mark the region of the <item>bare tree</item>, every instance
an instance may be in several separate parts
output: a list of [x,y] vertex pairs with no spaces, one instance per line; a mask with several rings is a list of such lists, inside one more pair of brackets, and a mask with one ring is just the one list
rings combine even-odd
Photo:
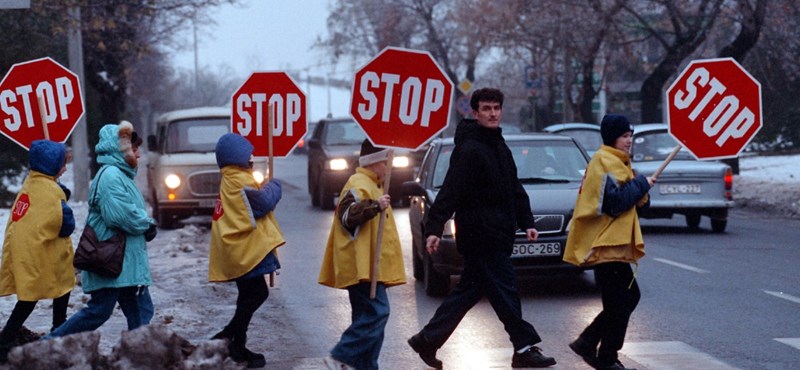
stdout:
[[680,66],[706,39],[712,30],[724,0],[702,0],[698,1],[688,0],[652,0],[645,4],[638,3],[625,5],[624,9],[631,18],[630,22],[634,30],[643,33],[645,41],[654,41],[661,46],[663,52],[650,74],[643,82],[641,88],[641,122],[660,122],[662,118],[662,93],[665,85],[675,74]]

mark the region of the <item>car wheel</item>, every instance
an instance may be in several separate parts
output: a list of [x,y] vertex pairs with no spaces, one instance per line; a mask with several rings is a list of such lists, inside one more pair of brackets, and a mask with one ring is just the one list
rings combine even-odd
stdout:
[[686,219],[686,223],[689,228],[689,229],[696,230],[700,227],[699,226],[701,219],[701,215],[697,214],[689,214],[685,215]]
[[311,183],[309,184],[310,188],[309,195],[311,199],[311,203],[313,207],[319,207],[320,205],[320,200],[316,184]]
[[331,210],[335,209],[334,198],[326,188],[324,178],[320,178],[317,185],[318,190],[317,195],[320,207],[324,210]]
[[420,252],[424,251],[425,246],[419,247],[419,242],[415,236],[412,236],[412,261],[413,275],[416,280],[423,280],[425,275],[423,262],[420,256]]
[[450,281],[449,275],[445,275],[435,270],[433,263],[426,252],[424,260],[424,286],[426,294],[431,297],[438,297],[446,295],[449,291]]
[[725,231],[727,224],[727,220],[725,219],[716,219],[712,218],[711,221],[711,227],[713,232],[718,233],[722,233]]
[[176,226],[176,221],[174,221],[172,215],[165,211],[162,210],[157,213],[156,221],[157,219],[157,226],[162,229],[174,229]]

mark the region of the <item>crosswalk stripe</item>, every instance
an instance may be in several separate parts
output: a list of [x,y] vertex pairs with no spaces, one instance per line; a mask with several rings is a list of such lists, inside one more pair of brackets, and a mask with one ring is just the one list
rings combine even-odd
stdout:
[[796,303],[800,303],[800,298],[781,292],[779,292],[764,290],[764,293],[780,298]]
[[695,267],[685,264],[661,258],[654,258],[654,260],[659,262],[690,271],[698,273],[709,273],[709,271]]
[[774,340],[785,344],[793,347],[797,349],[800,349],[800,338],[774,338]]
[[620,352],[627,357],[649,369],[670,370],[701,369],[708,370],[731,370],[735,368],[685,343],[678,341],[662,341],[660,342],[626,342],[623,348]]

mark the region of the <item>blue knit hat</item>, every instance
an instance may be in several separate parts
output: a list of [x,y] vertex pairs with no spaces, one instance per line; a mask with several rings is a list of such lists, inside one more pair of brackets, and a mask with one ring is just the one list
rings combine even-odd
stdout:
[[46,140],[34,140],[31,145],[29,155],[29,163],[31,170],[37,171],[50,176],[56,176],[64,164],[66,156],[66,147],[64,144]]
[[627,132],[633,132],[634,128],[627,118],[626,116],[618,114],[608,114],[603,117],[601,124],[601,135],[604,145],[613,146],[617,138],[618,138]]
[[227,133],[222,136],[218,141],[215,149],[216,159],[219,169],[229,165],[234,165],[245,168],[249,168],[249,161],[254,149],[253,145],[246,139],[239,134]]

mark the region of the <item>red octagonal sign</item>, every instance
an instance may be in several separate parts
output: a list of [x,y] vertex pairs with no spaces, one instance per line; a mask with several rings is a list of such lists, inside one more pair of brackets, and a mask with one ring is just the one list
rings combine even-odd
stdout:
[[255,72],[237,89],[232,98],[231,132],[237,133],[248,139],[255,148],[253,155],[257,157],[265,157],[269,155],[268,131],[268,106],[273,105],[273,156],[282,157],[288,155],[305,135],[307,131],[306,96],[294,81],[284,72]]
[[670,134],[699,159],[714,159],[736,157],[752,139],[762,126],[761,84],[732,58],[698,60],[691,62],[667,91],[667,116]]
[[374,145],[384,147],[417,149],[446,128],[449,123],[453,89],[453,84],[428,52],[388,47],[355,73],[350,110],[352,116],[360,125]]
[[[50,58],[46,57],[13,65],[0,84],[0,132],[25,149],[29,149],[32,141],[45,138],[42,117],[46,123],[50,140],[63,143],[71,134],[84,112],[84,104],[77,76],[68,69]],[[39,101],[44,103],[41,111]]]

